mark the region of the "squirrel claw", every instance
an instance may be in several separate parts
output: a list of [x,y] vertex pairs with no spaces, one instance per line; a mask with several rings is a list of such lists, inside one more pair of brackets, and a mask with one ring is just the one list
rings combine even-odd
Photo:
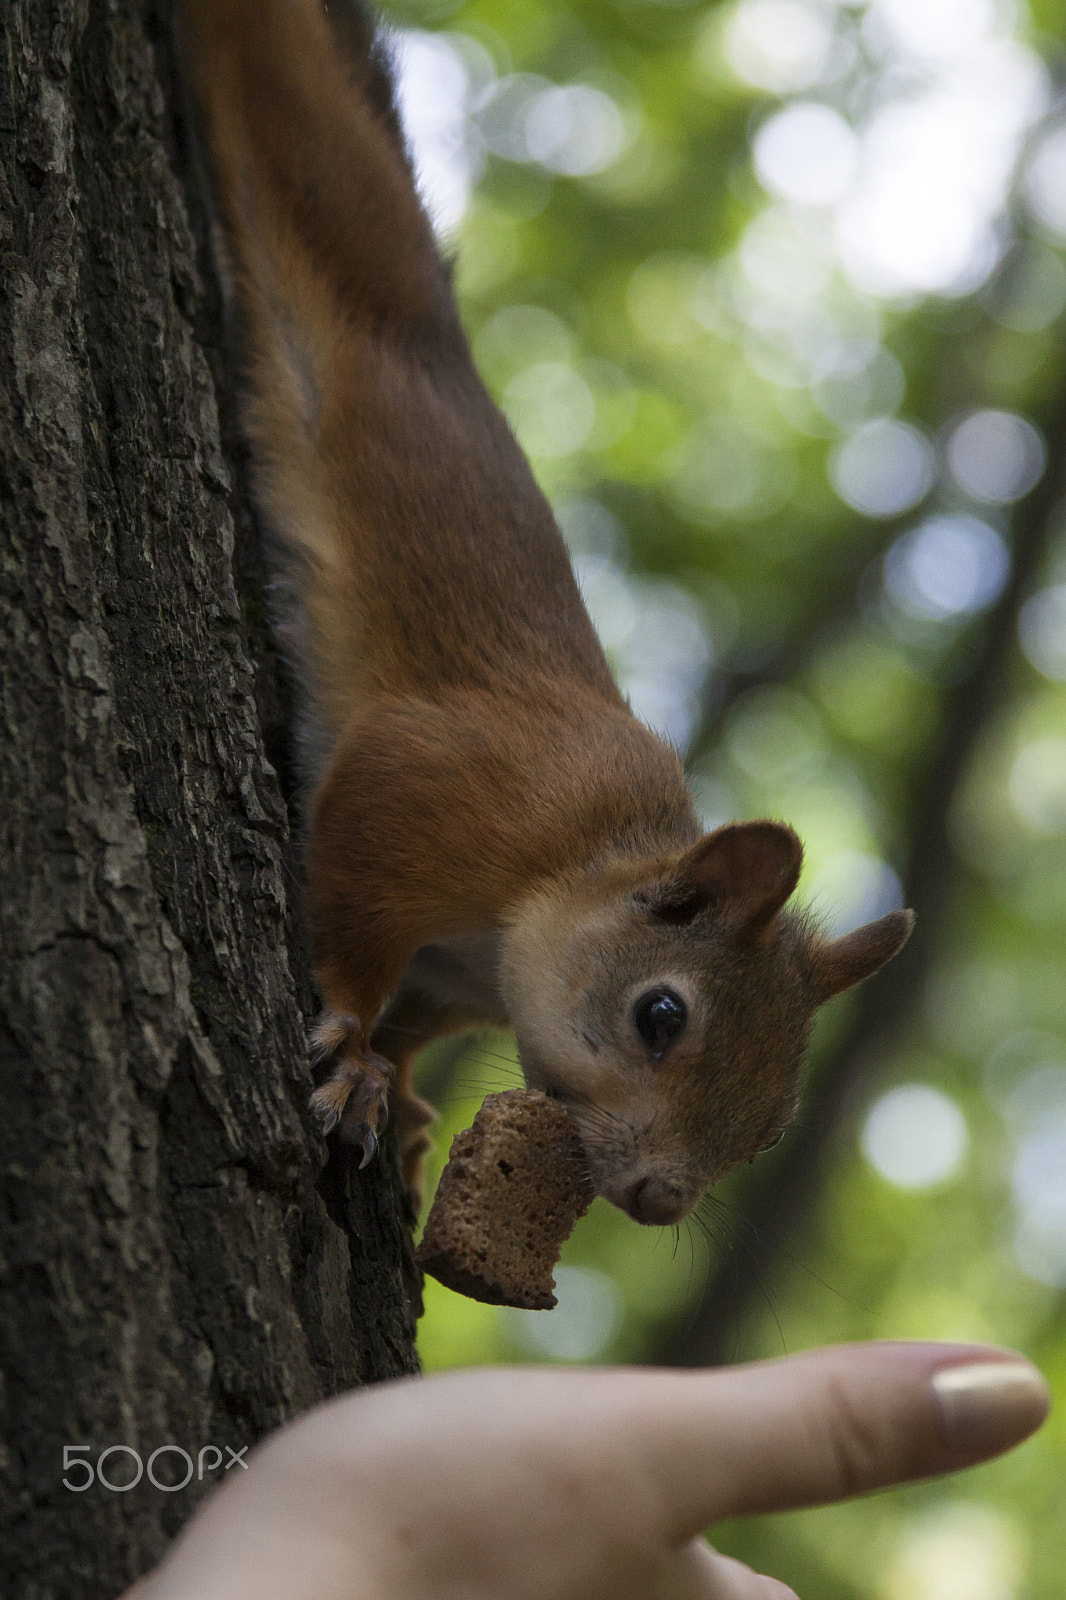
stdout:
[[337,1126],[339,1122],[339,1113],[336,1108],[330,1107],[322,1110],[318,1118],[319,1130],[322,1137],[327,1137]]
[[350,1136],[352,1143],[362,1150],[362,1156],[359,1163],[359,1170],[364,1169],[376,1155],[378,1147],[377,1137],[367,1123],[360,1123]]
[[[311,1102],[324,1135],[339,1127],[341,1137],[345,1143],[356,1146],[361,1152],[359,1170],[365,1168],[377,1154],[379,1133],[387,1119],[388,1094],[393,1068],[384,1058],[368,1052],[348,1057],[340,1062],[329,1079],[315,1090]],[[346,1026],[352,1019],[332,1017],[331,1023]]]
[[337,1127],[343,1107],[343,1100],[336,1095],[333,1084],[324,1084],[311,1096],[310,1107],[314,1122],[320,1135],[325,1138]]
[[311,1109],[321,1137],[327,1137],[338,1127],[350,1090],[346,1084],[333,1079],[320,1086],[311,1097]]

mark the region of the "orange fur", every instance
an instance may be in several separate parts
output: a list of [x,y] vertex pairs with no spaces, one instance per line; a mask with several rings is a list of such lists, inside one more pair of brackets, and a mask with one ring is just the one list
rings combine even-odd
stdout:
[[[306,620],[307,676],[330,754],[314,795],[308,853],[308,901],[319,979],[328,1010],[347,1019],[332,1031],[334,1074],[316,1098],[328,1122],[341,1116],[369,1155],[390,1076],[415,1175],[427,1110],[410,1089],[412,1039],[483,1021],[513,1021],[528,1077],[568,1097],[600,1189],[646,1222],[693,1203],[701,1185],[756,1149],[760,1138],[790,1115],[810,1016],[826,994],[875,970],[905,938],[907,923],[886,918],[838,954],[782,909],[799,873],[799,841],[778,823],[742,824],[703,841],[676,754],[632,716],[611,679],[548,504],[474,367],[431,230],[417,199],[384,68],[360,12],[314,0],[183,0],[183,37],[204,114],[248,357],[247,423],[261,508],[288,551]],[[668,976],[689,995],[690,1031],[660,1070],[650,1068],[629,1014],[634,994]]]

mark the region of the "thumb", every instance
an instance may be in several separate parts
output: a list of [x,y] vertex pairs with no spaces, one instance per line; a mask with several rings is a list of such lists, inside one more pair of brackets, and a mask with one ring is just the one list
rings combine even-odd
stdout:
[[973,1465],[1018,1443],[1038,1427],[1049,1409],[1049,1390],[1040,1373],[1022,1358],[998,1350],[952,1345],[877,1343],[826,1348],[783,1360],[711,1372],[645,1374],[645,1383],[661,1387],[653,1405],[633,1391],[632,1433],[642,1469],[660,1490],[674,1540],[685,1540],[715,1522],[735,1516],[830,1502],[882,1487]]

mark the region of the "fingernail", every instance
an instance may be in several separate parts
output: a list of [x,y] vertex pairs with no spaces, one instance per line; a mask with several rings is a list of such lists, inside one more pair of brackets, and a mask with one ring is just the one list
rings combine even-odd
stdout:
[[937,1372],[931,1380],[940,1405],[949,1444],[953,1449],[967,1453],[986,1454],[1020,1441],[1036,1429],[1048,1413],[1051,1395],[1043,1376],[1026,1361],[973,1362]]

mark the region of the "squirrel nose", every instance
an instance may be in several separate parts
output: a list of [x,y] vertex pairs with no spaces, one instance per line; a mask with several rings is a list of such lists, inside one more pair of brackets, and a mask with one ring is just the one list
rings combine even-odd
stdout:
[[625,1208],[636,1221],[648,1225],[671,1225],[681,1221],[690,1208],[677,1190],[664,1181],[647,1175],[633,1185],[626,1197]]

